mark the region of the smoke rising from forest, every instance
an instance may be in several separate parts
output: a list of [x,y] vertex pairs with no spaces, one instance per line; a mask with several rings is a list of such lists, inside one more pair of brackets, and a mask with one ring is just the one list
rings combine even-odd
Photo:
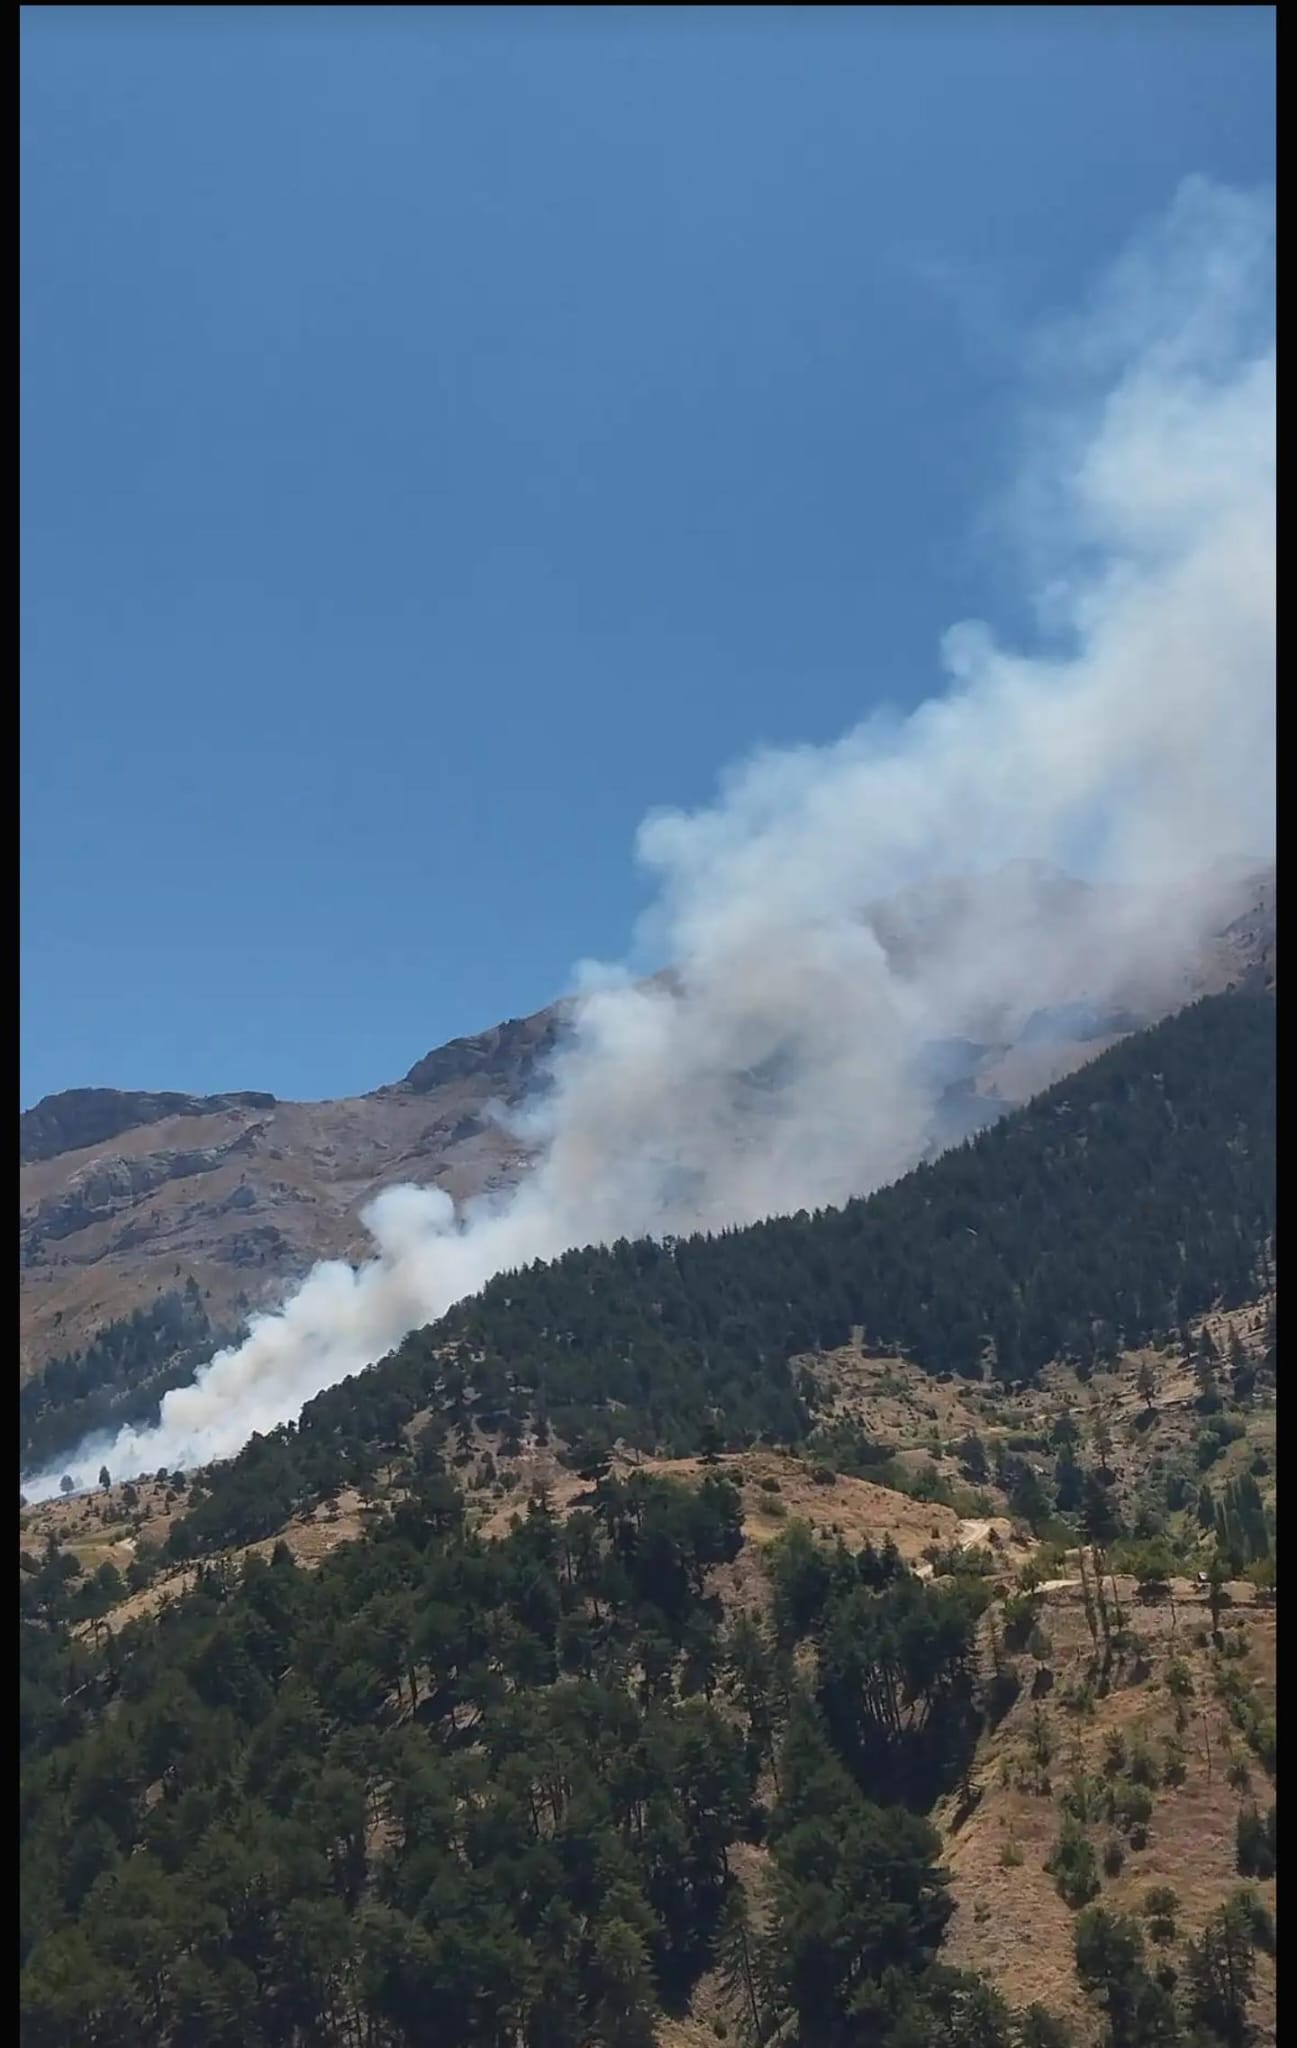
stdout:
[[760,752],[728,772],[708,808],[651,815],[636,846],[656,893],[633,958],[670,961],[670,978],[585,967],[547,1087],[519,1123],[537,1162],[516,1190],[456,1212],[438,1190],[389,1188],[365,1214],[376,1252],[361,1268],[320,1264],[279,1312],[254,1318],[247,1338],[164,1398],[159,1424],[90,1443],[24,1488],[30,1498],[55,1491],[62,1471],[87,1486],[105,1460],[116,1478],[228,1456],[502,1271],[589,1242],[734,1224],[864,1193],[900,1175],[941,1138],[942,1076],[930,1048],[957,1039],[1008,1044],[1032,1012],[1072,999],[1172,1001],[1183,962],[1219,920],[1239,856],[1269,857],[1274,836],[1275,381],[1271,201],[1190,182],[1165,219],[1133,246],[1079,315],[1033,343],[1011,520],[1038,629],[1036,652],[1008,646],[978,623],[945,634],[942,687],[907,716],[873,716],[832,746]]

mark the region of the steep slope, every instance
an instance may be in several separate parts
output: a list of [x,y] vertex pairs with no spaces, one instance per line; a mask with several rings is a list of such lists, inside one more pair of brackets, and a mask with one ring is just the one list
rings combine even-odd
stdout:
[[[37,2048],[68,2042],[410,2048],[424,2041],[689,2045],[746,2034],[808,2048],[859,2040],[863,1998],[877,2048],[1099,2048],[1116,1999],[1138,2000],[1152,2040],[1274,2040],[1273,1002],[1239,990],[1203,1001],[1113,1050],[971,1145],[846,1208],[670,1246],[625,1244],[510,1275],[225,1467],[44,1507],[20,1521],[21,2034]],[[1028,1338],[1009,1386],[966,1348],[986,1306],[1010,1300]],[[1228,1939],[1232,2006],[1222,2017],[1213,1960]],[[635,1444],[668,1436],[695,1454],[638,1459]]]
[[1162,1339],[1214,1305],[1247,1302],[1269,1281],[1274,1212],[1275,1013],[1272,999],[1238,992],[1205,1000],[1118,1047],[971,1143],[864,1201],[706,1238],[585,1250],[496,1280],[429,1329],[411,1334],[391,1359],[308,1402],[296,1427],[261,1438],[211,1475],[211,1493],[191,1517],[195,1540],[212,1546],[269,1535],[303,1505],[370,1476],[400,1443],[411,1418],[433,1406],[518,1444],[553,1431],[569,1443],[687,1454],[718,1430],[732,1441],[793,1440],[805,1434],[812,1391],[793,1363],[809,1352],[843,1346],[857,1330],[877,1350],[897,1350],[928,1371],[1029,1382],[1059,1356],[1089,1371],[1123,1347]]
[[192,1098],[82,1091],[44,1100],[20,1119],[21,1372],[37,1372],[51,1356],[84,1347],[104,1324],[123,1318],[188,1277],[197,1282],[213,1322],[230,1324],[271,1300],[318,1258],[359,1256],[365,1243],[359,1214],[381,1187],[403,1181],[441,1185],[457,1202],[509,1182],[525,1162],[520,1146],[487,1114],[493,1102],[517,1102],[557,1038],[562,1012],[556,1007],[439,1048],[416,1063],[404,1080],[363,1097],[303,1105],[262,1095]]
[[[360,1212],[382,1187],[405,1181],[441,1187],[457,1202],[511,1185],[526,1167],[526,1150],[490,1114],[494,1103],[516,1104],[536,1085],[563,1029],[562,1004],[430,1051],[398,1082],[361,1097],[316,1103],[281,1102],[264,1093],[202,1098],[81,1089],[45,1100],[20,1118],[20,1375],[38,1373],[50,1358],[84,1351],[101,1330],[194,1281],[214,1329],[235,1327],[251,1309],[274,1302],[317,1258],[361,1256],[367,1245]],[[1106,895],[1042,868],[1027,877],[1032,929],[1058,932],[1058,945],[1034,962],[1040,1006],[1015,1019],[987,1018],[983,1037],[930,1048],[941,1091],[933,1151],[986,1125],[1116,1039],[1202,993],[1274,979],[1274,880],[1270,873],[1243,876],[1228,893],[1229,918],[1204,950],[1174,970],[1093,999],[1105,928],[1119,913]],[[969,884],[951,884],[877,907],[868,914],[899,973],[912,971],[946,947],[968,911]],[[1022,878],[979,885],[1005,904],[1005,943],[1013,943],[1023,912]]]

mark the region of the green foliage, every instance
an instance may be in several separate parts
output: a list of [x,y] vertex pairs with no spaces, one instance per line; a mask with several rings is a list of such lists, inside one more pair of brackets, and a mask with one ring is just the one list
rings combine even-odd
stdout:
[[[252,1539],[280,1525],[304,1503],[371,1474],[416,1411],[441,1402],[486,1424],[529,1414],[568,1442],[623,1440],[669,1453],[699,1450],[721,1415],[729,1442],[799,1440],[809,1432],[812,1386],[793,1361],[845,1343],[859,1326],[875,1348],[903,1353],[927,1371],[981,1377],[989,1343],[1002,1379],[1028,1380],[1056,1356],[1091,1367],[1116,1332],[1129,1345],[1155,1338],[1217,1302],[1245,1299],[1274,1226],[1274,1003],[1240,992],[1206,1000],[1117,1047],[998,1126],[865,1200],[704,1238],[617,1244],[501,1276],[431,1329],[413,1334],[388,1361],[309,1402],[296,1427],[257,1441],[214,1475],[211,1497],[189,1517],[196,1550]],[[1109,1489],[1087,1489],[1084,1506],[1093,1537],[1115,1535]]]
[[154,1421],[163,1394],[191,1380],[196,1370],[232,1335],[212,1329],[196,1284],[192,1280],[184,1291],[167,1292],[126,1318],[106,1323],[85,1351],[52,1358],[43,1371],[24,1382],[19,1389],[19,1454],[22,1471],[31,1472],[51,1462],[86,1437],[116,1432],[124,1424]]
[[1038,1599],[1033,1594],[1024,1592],[1012,1595],[1005,1601],[1003,1611],[1003,1629],[1005,1646],[1013,1652],[1025,1648],[1035,1628],[1038,1609]]
[[1018,2018],[1016,2048],[1073,2048],[1074,2036],[1067,2024],[1038,2004],[1032,2004]]
[[1176,1571],[1176,1561],[1165,1539],[1124,1545],[1113,1560],[1116,1567],[1129,1573],[1136,1581],[1137,1593],[1143,1598],[1153,1598],[1165,1592]]
[[[969,1799],[976,1736],[1019,1681],[997,1648],[984,1681],[976,1641],[989,1590],[967,1571],[924,1584],[888,1543],[851,1552],[791,1523],[769,1550],[773,1619],[722,1618],[712,1575],[740,1549],[741,1502],[719,1463],[723,1444],[759,1439],[804,1445],[811,1465],[898,1480],[891,1452],[848,1423],[812,1429],[815,1383],[800,1361],[855,1329],[934,1372],[1028,1379],[1056,1355],[1085,1368],[1246,1293],[1271,1231],[1273,1020],[1268,1003],[1218,998],[1117,1049],[1004,1125],[866,1202],[701,1239],[582,1252],[508,1276],[208,1475],[167,1538],[169,1555],[195,1561],[193,1590],[148,1618],[102,1626],[124,1588],[109,1567],[90,1573],[56,1551],[20,1556],[20,2036],[35,2047],[412,2048],[648,2048],[658,2011],[681,2008],[699,1971],[715,1965],[739,2042],[795,2039],[805,2048],[1058,2048],[1066,2033],[1043,2011],[1013,2016],[992,1990],[937,1961],[950,1900],[927,1807],[956,1784]],[[562,1523],[541,1496],[498,1542],[472,1535],[447,1456],[476,1471],[479,1427],[509,1446],[552,1432],[585,1488]],[[1166,1996],[1117,1918],[1081,1918],[1077,1968],[1104,2002],[1113,2042],[1165,2042]],[[1151,1800],[1125,1758],[1111,1786],[1080,1785],[1049,1865],[1068,1903],[1083,1908],[1099,1887],[1084,1817],[1136,1826]],[[366,1534],[305,1572],[283,1543],[234,1567],[219,1552],[265,1538],[350,1483],[373,1501]],[[131,1402],[170,1369],[145,1341],[139,1373],[107,1346],[91,1383],[47,1373],[34,1420],[88,1397]],[[1216,2027],[1243,1922],[1251,1955],[1265,1926],[1241,1905],[1199,1944],[1189,1973],[1198,2021]],[[705,1455],[697,1488],[612,1472],[612,1442]],[[1004,1474],[1023,1514],[1042,1515],[1075,1444],[1063,1430],[1050,1482],[1033,1465],[1041,1439],[1006,1454]],[[1100,1572],[1081,1565],[1099,1685],[1127,1635]],[[1275,1734],[1234,1666],[1218,1660],[1228,1712],[1272,1767]],[[743,1838],[768,1840],[773,1875],[759,1913],[736,1884],[730,1854]],[[1077,1463],[1079,1512],[1115,1520],[1114,1489]],[[1256,1523],[1251,1495],[1225,1492],[1225,1535]],[[1035,1600],[1024,1586],[1005,1629],[1035,1641]],[[934,1498],[951,1490],[933,1467],[905,1484]],[[157,1560],[141,1549],[126,1584],[146,1584]]]
[[1255,1950],[1259,1931],[1264,1941],[1267,1935],[1265,1921],[1258,1925],[1254,1904],[1246,1893],[1237,1893],[1211,1917],[1199,1940],[1189,1943],[1185,1970],[1188,2017],[1227,2048],[1243,2048],[1249,2037],[1248,2011],[1255,1992]]
[[1195,1456],[1200,1469],[1207,1470],[1218,1461],[1229,1444],[1241,1440],[1245,1433],[1243,1423],[1228,1414],[1219,1414],[1199,1431],[1195,1445]]
[[1248,1565],[1270,1557],[1271,1539],[1263,1500],[1255,1477],[1249,1471],[1228,1482],[1216,1505],[1215,1528],[1217,1547],[1232,1574],[1241,1575]]
[[938,1838],[927,1822],[896,1807],[883,1808],[864,1799],[835,1755],[822,1722],[808,1701],[795,1705],[779,1761],[781,1795],[772,1819],[774,1945],[778,2002],[795,2015],[801,2040],[846,2046],[863,2011],[877,2008],[887,1980],[900,1970],[919,1970],[935,1950],[950,1909],[943,1873],[937,1868]]
[[1142,1931],[1133,1918],[1093,1905],[1080,1914],[1075,1929],[1074,1950],[1077,1975],[1083,1987],[1106,2012],[1108,2048],[1168,2048],[1179,2039],[1178,2021],[1168,1991],[1146,1969]]
[[1055,1880],[1060,1896],[1075,1910],[1085,1905],[1099,1890],[1098,1867],[1093,1847],[1080,1821],[1070,1814],[1064,1813],[1060,1830],[1046,1867]]
[[1273,1878],[1276,1872],[1276,1841],[1275,1808],[1272,1804],[1264,1820],[1255,1806],[1241,1809],[1236,1826],[1236,1861],[1241,1876],[1263,1880]]
[[394,1514],[308,1575],[282,1546],[235,1572],[207,1567],[184,1602],[120,1632],[111,1677],[120,1711],[70,1717],[61,1702],[78,1589],[52,1558],[25,1577],[24,1689],[24,2031],[33,2040],[225,2039],[211,2014],[232,2011],[233,2040],[347,2040],[363,2014],[376,2040],[490,2042],[519,2027],[553,2042],[646,2038],[652,2008],[701,1966],[726,1886],[726,1851],[748,1822],[756,1764],[739,1732],[701,1694],[724,1657],[705,1573],[738,1549],[739,1501],[723,1478],[692,1491],[642,1477],[606,1484],[593,1508],[560,1525],[540,1503],[502,1544],[467,1538],[427,1473],[428,1520]]
[[1150,1938],[1161,1946],[1176,1940],[1176,1923],[1180,1905],[1179,1895],[1170,1886],[1154,1886],[1146,1893],[1142,1909],[1147,1922]]

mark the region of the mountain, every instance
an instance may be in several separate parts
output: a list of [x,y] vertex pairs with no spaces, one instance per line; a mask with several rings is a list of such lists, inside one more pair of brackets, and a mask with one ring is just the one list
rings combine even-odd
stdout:
[[442,1186],[457,1201],[511,1183],[525,1163],[525,1152],[487,1113],[493,1102],[517,1103],[557,1040],[563,1010],[558,1006],[432,1050],[400,1081],[361,1097],[312,1103],[285,1102],[263,1093],[199,1097],[80,1089],[45,1099],[20,1117],[21,1371],[26,1377],[54,1356],[86,1346],[104,1325],[126,1317],[192,1277],[214,1323],[229,1325],[276,1298],[319,1257],[359,1257],[366,1241],[359,1213],[383,1186],[406,1181]]
[[1236,1306],[1270,1284],[1275,1164],[1275,1004],[1266,995],[1237,991],[1204,999],[1109,1051],[963,1147],[844,1207],[778,1218],[718,1235],[589,1247],[493,1280],[430,1327],[411,1332],[390,1358],[308,1401],[296,1423],[252,1439],[239,1457],[211,1469],[209,1496],[190,1518],[191,1533],[209,1546],[266,1537],[308,1503],[372,1478],[412,1418],[433,1405],[518,1447],[529,1434],[579,1447],[578,1463],[618,1442],[642,1453],[688,1455],[719,1427],[731,1441],[793,1441],[807,1429],[807,1395],[794,1361],[849,1344],[855,1331],[878,1353],[902,1355],[930,1373],[1030,1383],[1060,1357],[1091,1373],[1118,1349],[1161,1339],[1220,1302]]
[[[20,1376],[27,1380],[54,1359],[83,1353],[98,1335],[193,1284],[211,1330],[234,1330],[253,1309],[273,1304],[318,1258],[362,1256],[367,1244],[360,1213],[382,1187],[405,1181],[441,1187],[457,1202],[511,1185],[527,1166],[526,1148],[491,1115],[494,1104],[516,1105],[535,1087],[563,1031],[562,1003],[428,1051],[401,1080],[359,1097],[300,1104],[253,1092],[212,1096],[77,1089],[46,1098],[20,1117]],[[1024,919],[1059,938],[1039,951],[1037,1002],[1020,1016],[986,1017],[976,1037],[923,1049],[942,1090],[929,1155],[985,1126],[1121,1036],[1205,992],[1274,982],[1275,881],[1269,869],[1230,878],[1221,925],[1206,945],[1154,980],[1093,999],[1104,934],[1121,912],[1108,895],[1045,867],[1023,865],[974,884],[954,882],[911,892],[867,912],[898,973],[919,973],[968,919],[970,890],[992,903],[1009,943],[1019,943]]]
[[710,2040],[833,2048],[1112,2048],[1112,2043],[1274,2048],[1275,2031],[1275,1004],[1239,988],[1198,1002],[1109,1050],[974,1141],[867,1198],[710,1237],[578,1251],[503,1277],[223,1466],[124,1485],[20,1514],[20,2037],[34,2048],[355,2048],[456,2041],[466,2048],[698,2048]]

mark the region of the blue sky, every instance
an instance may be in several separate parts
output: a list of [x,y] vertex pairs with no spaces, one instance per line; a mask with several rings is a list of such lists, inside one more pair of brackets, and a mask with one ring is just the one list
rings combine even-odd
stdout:
[[1274,176],[1273,11],[1245,8],[731,10],[78,10],[37,7],[22,16],[22,1101],[75,1084],[340,1095],[394,1079],[432,1044],[550,1000],[580,955],[621,956],[644,898],[630,850],[649,807],[704,801],[722,766],[760,742],[827,741],[879,702],[907,706],[939,685],[938,636],[970,613],[1014,631],[1016,590],[979,515],[1005,478],[1023,334],[1061,312],[1191,172],[1249,187]]

